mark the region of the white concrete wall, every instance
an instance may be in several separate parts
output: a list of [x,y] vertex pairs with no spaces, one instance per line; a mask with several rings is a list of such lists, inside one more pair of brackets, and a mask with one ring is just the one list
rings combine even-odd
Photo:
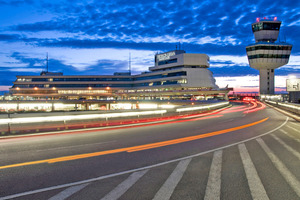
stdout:
[[259,81],[260,87],[260,94],[274,94],[275,90],[274,89],[274,70],[268,69],[261,69],[260,71],[259,69],[260,75],[260,83]]
[[196,68],[188,68],[184,70],[188,71],[187,72],[187,84],[183,84],[188,87],[205,87],[218,88],[218,87],[211,71],[205,68],[200,68],[202,69]]

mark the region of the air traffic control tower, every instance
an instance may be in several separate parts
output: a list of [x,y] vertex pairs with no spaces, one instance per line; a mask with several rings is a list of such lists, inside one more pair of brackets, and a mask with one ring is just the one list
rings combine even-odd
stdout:
[[257,18],[255,23],[252,24],[252,30],[254,34],[255,38],[255,43],[250,45],[246,47],[247,54],[249,63],[252,68],[259,70],[260,82],[259,80],[260,95],[265,94],[274,94],[274,71],[275,69],[287,64],[291,53],[292,45],[288,44],[284,42],[276,42],[280,30],[281,22],[277,20],[277,17],[271,19],[265,18]]

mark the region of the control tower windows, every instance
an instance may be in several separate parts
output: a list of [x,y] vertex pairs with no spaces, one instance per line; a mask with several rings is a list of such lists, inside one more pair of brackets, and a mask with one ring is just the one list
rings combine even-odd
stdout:
[[290,55],[278,54],[256,54],[258,55],[254,55],[248,56],[248,59],[265,58],[273,58],[284,59],[288,59]]
[[265,45],[267,46],[256,46],[248,47],[247,46],[246,51],[263,50],[291,50],[292,48],[292,46],[291,45],[287,46],[289,45],[278,45],[274,46],[270,45]]
[[265,22],[261,22],[259,23],[253,24],[252,27],[252,31],[254,32],[262,30],[274,30],[279,31],[281,23],[277,23]]

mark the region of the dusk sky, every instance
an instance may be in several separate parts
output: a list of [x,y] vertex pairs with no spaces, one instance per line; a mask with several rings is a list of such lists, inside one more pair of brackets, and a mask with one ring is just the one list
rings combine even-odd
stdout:
[[213,73],[219,87],[234,87],[236,92],[243,91],[258,91],[259,80],[258,71],[249,67],[245,47],[255,42],[251,28],[251,24],[259,17],[276,17],[282,22],[279,39],[293,45],[292,53],[288,64],[275,71],[275,81],[276,91],[285,90],[285,81],[289,76],[300,78],[300,26],[300,1],[262,0],[251,1],[221,0],[154,0],[150,1],[140,0],[51,0],[0,0],[0,91],[7,91],[11,86],[17,75],[38,75],[46,69],[46,54],[49,53],[49,71],[56,72],[62,72],[66,75],[111,75],[115,72],[124,72],[128,70],[129,52],[131,55],[132,73],[137,74],[147,70],[154,65],[154,55],[158,52],[173,51],[180,41],[182,49],[189,53],[204,53],[210,56],[210,69]]

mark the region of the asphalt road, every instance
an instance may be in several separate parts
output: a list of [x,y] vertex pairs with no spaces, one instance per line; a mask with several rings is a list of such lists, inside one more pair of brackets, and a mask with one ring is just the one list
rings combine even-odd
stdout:
[[109,129],[93,130],[38,136],[4,139],[0,140],[0,200],[9,199],[123,199],[129,200],[140,199],[210,199],[300,199],[300,123],[268,107],[252,112],[261,107],[260,103],[256,107],[246,104],[235,103],[231,108],[206,116],[199,115],[167,122]]

